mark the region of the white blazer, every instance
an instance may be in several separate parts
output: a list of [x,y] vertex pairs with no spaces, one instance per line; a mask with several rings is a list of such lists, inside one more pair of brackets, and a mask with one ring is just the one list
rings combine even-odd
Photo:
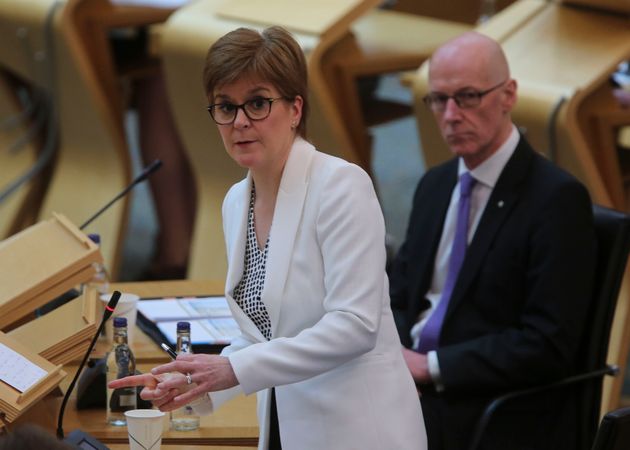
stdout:
[[209,395],[215,408],[233,392],[258,393],[259,449],[267,449],[270,405],[269,389],[275,386],[282,447],[286,450],[358,449],[369,450],[426,449],[426,436],[420,404],[414,383],[402,357],[400,343],[391,312],[385,268],[385,232],[382,214],[370,177],[358,166],[319,152],[305,140],[297,138],[292,147],[282,176],[270,232],[265,281],[262,296],[270,317],[273,337],[269,342],[233,299],[233,291],[243,274],[251,175],[231,188],[223,203],[223,223],[229,264],[225,294],[243,334],[221,353],[228,356],[241,386]]

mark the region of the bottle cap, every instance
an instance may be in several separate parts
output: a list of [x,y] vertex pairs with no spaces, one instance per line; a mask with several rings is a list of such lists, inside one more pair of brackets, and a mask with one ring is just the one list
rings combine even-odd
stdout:
[[95,233],[90,233],[92,234],[88,234],[88,238],[94,242],[95,244],[100,245],[100,235]]
[[118,328],[123,327],[127,327],[127,318],[123,317],[115,317],[113,320],[113,326]]
[[190,322],[185,321],[181,321],[177,323],[177,331],[190,331]]

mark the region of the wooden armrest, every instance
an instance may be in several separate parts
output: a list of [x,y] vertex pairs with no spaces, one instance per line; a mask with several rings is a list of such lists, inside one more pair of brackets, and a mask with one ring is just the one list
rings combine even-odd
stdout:
[[399,78],[401,85],[409,89],[412,89],[415,77],[417,76],[417,70],[412,70],[410,71],[406,71],[402,72],[399,74]]
[[174,9],[170,8],[164,8],[143,6],[123,5],[117,5],[111,4],[109,0],[91,0],[78,5],[81,14],[107,26],[112,27],[134,27],[164,22],[170,16]]

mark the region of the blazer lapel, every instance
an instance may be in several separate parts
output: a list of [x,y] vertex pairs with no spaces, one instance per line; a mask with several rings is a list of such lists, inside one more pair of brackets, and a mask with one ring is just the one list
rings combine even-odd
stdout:
[[[421,205],[421,210],[430,212],[421,218],[417,226],[419,230],[424,230],[420,239],[416,242],[414,256],[409,259],[415,261],[416,281],[412,296],[411,298],[422,299],[429,289],[433,274],[436,255],[453,189],[457,181],[458,160],[456,158],[450,161],[445,176],[439,176],[434,186],[427,186],[430,195],[426,198],[419,199],[418,201],[427,203],[427,205]],[[412,302],[412,305],[418,305],[411,313],[415,319],[421,310],[431,306],[426,302]]]
[[493,240],[502,225],[518,201],[522,184],[526,177],[533,155],[533,151],[526,141],[521,137],[514,153],[504,168],[490,197],[472,241],[468,249],[449,303],[445,322],[453,312],[479,270],[487,252]]
[[272,335],[275,335],[286,281],[298,228],[300,223],[308,185],[308,180],[307,176],[315,150],[312,145],[300,138],[296,138],[284,169],[276,201],[270,236],[266,268],[265,284],[261,298],[267,307],[271,319]]
[[243,275],[249,208],[252,183],[251,174],[248,173],[247,178],[238,185],[238,192],[234,193],[233,203],[230,207],[226,233],[228,237],[228,271],[226,279],[226,298],[230,306],[232,312],[240,326],[243,328],[243,332],[254,337],[260,341],[267,341],[259,329],[237,304],[233,297],[233,293],[234,289],[241,279]]

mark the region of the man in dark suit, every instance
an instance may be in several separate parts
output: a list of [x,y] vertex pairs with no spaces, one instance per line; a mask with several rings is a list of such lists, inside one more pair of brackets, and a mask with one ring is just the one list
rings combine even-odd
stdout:
[[[577,180],[534,152],[512,123],[510,113],[516,101],[517,83],[511,78],[505,55],[496,41],[472,31],[449,42],[436,51],[430,60],[429,81],[430,91],[425,100],[455,158],[426,172],[416,191],[406,239],[393,264],[390,275],[392,305],[403,346],[403,352],[410,371],[419,386],[430,450],[460,450],[468,447],[474,426],[489,399],[506,391],[553,381],[570,374],[577,357],[576,346],[584,329],[586,310],[591,294],[595,255],[595,242],[590,199],[586,190]],[[506,406],[490,424],[482,449],[573,449],[571,392],[516,401]]]

